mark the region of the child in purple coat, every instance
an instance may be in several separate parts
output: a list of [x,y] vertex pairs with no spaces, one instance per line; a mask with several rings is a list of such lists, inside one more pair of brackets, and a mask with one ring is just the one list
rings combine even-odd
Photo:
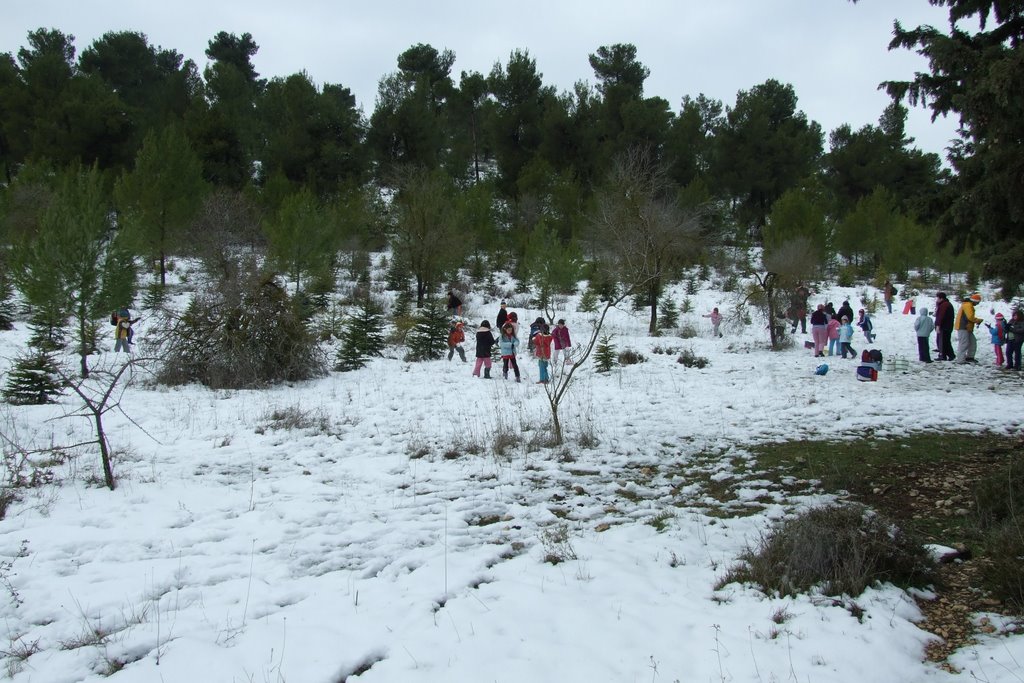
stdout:
[[559,319],[554,327],[551,331],[551,335],[553,342],[553,351],[551,357],[551,361],[552,365],[557,362],[561,352],[568,350],[571,346],[571,340],[569,330],[567,329],[565,319]]

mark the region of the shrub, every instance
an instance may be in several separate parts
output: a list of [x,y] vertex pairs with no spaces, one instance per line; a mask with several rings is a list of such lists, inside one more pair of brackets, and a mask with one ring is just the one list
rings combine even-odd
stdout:
[[619,365],[624,366],[642,363],[646,361],[646,358],[638,352],[629,348],[627,348],[618,354],[618,358],[617,358]]
[[63,385],[56,362],[52,353],[39,349],[18,358],[9,372],[7,382],[2,392],[5,402],[16,405],[37,405],[53,403],[55,398],[63,394]]
[[615,349],[611,342],[612,338],[610,335],[603,335],[599,340],[594,353],[596,372],[608,372],[616,365],[617,355]]
[[846,504],[812,508],[782,523],[762,536],[756,548],[750,548],[741,556],[739,565],[731,569],[719,583],[718,588],[733,582],[752,582],[767,594],[791,595],[817,590],[826,595],[838,596],[842,595],[857,596],[874,583],[886,581],[905,587],[926,584],[931,579],[934,563],[920,541],[884,518],[859,505]]
[[218,290],[195,295],[182,316],[169,326],[170,333],[161,341],[165,351],[164,363],[157,376],[158,381],[167,384],[201,383],[212,388],[251,388],[285,382],[299,381],[323,375],[326,370],[326,362],[308,326],[300,317],[297,307],[273,276],[256,276],[227,281]]
[[696,326],[688,322],[680,326],[678,332],[679,336],[684,339],[690,339],[695,338],[698,334]]
[[701,369],[709,365],[710,361],[706,357],[698,356],[694,353],[692,349],[684,349],[681,353],[677,360],[678,363],[686,366],[684,367]]
[[982,565],[982,580],[986,588],[1016,611],[1024,611],[1024,528],[1022,522],[1024,511],[1024,456],[1016,455],[999,465],[995,471],[977,483],[974,489],[974,501],[972,521],[982,539],[989,560]]
[[341,344],[337,356],[336,369],[340,371],[351,371],[365,366],[367,358],[380,355],[385,341],[381,330],[383,318],[380,307],[368,297],[361,302],[358,309],[352,313],[345,325],[341,337]]

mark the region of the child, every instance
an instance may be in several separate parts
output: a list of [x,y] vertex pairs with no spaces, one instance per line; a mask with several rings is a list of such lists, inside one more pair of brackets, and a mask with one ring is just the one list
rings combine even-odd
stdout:
[[996,365],[1002,366],[1004,360],[1003,349],[1003,345],[1005,341],[1005,319],[1002,313],[995,314],[995,325],[993,326],[985,322],[985,326],[989,329],[991,341],[994,347],[995,361]]
[[131,319],[129,309],[122,308],[112,314],[112,321],[116,326],[114,352],[123,351],[130,354],[130,348],[133,342],[134,331],[132,327],[134,323],[138,322],[139,318]]
[[856,358],[856,351],[852,348],[851,344],[853,333],[852,325],[850,324],[849,317],[844,315],[841,319],[841,323],[839,333],[840,346],[842,359],[846,359],[848,351],[852,358]]
[[551,354],[551,347],[553,338],[550,333],[548,324],[543,324],[534,339],[534,350],[539,366],[539,384],[545,384],[549,383],[548,367]]
[[873,343],[875,335],[873,335],[873,325],[869,314],[863,309],[859,309],[859,316],[857,324],[862,330],[868,344]]
[[508,316],[505,324],[498,329],[504,329],[506,324],[511,324],[513,328],[513,336],[518,338],[518,334],[520,326],[517,313],[513,311],[508,313]]
[[516,382],[521,382],[521,377],[516,358],[519,342],[518,338],[514,335],[514,327],[510,322],[506,322],[506,324],[502,329],[501,336],[498,341],[499,348],[502,360],[503,379],[507,379],[510,365],[514,371]]
[[568,350],[571,346],[571,340],[569,332],[567,328],[565,319],[559,319],[551,333],[553,341],[552,365],[557,362],[560,352],[564,351],[568,354]]
[[723,337],[719,330],[723,317],[719,312],[719,308],[715,307],[712,312],[703,316],[710,318],[710,321],[713,327],[713,337]]
[[934,328],[934,321],[929,317],[927,308],[921,307],[919,316],[915,321],[914,325],[917,337],[919,360],[925,363],[931,363],[929,337]]
[[476,377],[480,377],[480,370],[481,366],[485,366],[484,378],[491,379],[490,373],[492,365],[491,356],[491,348],[495,345],[496,341],[491,330],[489,321],[483,320],[476,333],[476,357],[475,366],[472,374]]
[[546,324],[544,319],[542,316],[538,316],[536,320],[530,325],[527,349],[533,355],[535,346],[534,337],[539,333],[541,326]]
[[455,322],[449,333],[448,340],[449,351],[447,360],[451,361],[455,352],[457,351],[463,363],[467,361],[466,356],[462,344],[465,340],[464,327],[462,322]]
[[840,327],[840,321],[835,318],[831,318],[828,323],[827,327],[828,333],[828,355],[833,356],[838,355],[840,344],[839,345]]

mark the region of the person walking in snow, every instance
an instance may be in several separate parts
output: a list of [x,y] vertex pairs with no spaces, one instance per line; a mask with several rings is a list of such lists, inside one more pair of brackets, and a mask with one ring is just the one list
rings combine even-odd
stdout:
[[503,299],[500,303],[500,307],[496,317],[496,325],[499,330],[503,327],[508,318],[507,303]]
[[914,325],[917,341],[919,360],[925,363],[931,363],[930,352],[930,335],[934,328],[934,322],[928,314],[928,309],[922,306],[919,315],[915,320]]
[[463,345],[464,340],[465,342],[464,326],[461,321],[456,321],[450,330],[448,338],[448,345],[449,349],[448,356],[448,360],[451,361],[455,352],[457,351],[462,362],[466,362],[466,357]]
[[888,313],[891,314],[893,302],[897,291],[895,286],[887,279],[883,286],[883,299],[887,308]]
[[844,300],[834,317],[838,318],[841,322],[844,317],[849,321],[854,320],[854,314],[848,300]]
[[841,350],[841,355],[844,360],[847,356],[847,353],[850,353],[851,358],[856,358],[856,352],[851,345],[853,334],[853,329],[848,316],[843,316],[840,321],[839,337]]
[[551,348],[553,339],[548,325],[545,322],[534,338],[534,352],[535,356],[538,361],[539,373],[539,384],[547,384],[549,380],[548,366],[551,355]]
[[870,315],[863,309],[859,309],[857,326],[861,328],[868,344],[873,343],[875,335],[873,333],[873,324]]
[[489,321],[483,320],[476,333],[476,359],[474,369],[472,375],[476,377],[480,376],[481,365],[485,368],[484,373],[484,378],[491,379],[490,373],[492,368],[491,353],[491,349],[497,342],[492,333]]
[[123,308],[112,314],[112,321],[115,325],[115,338],[114,353],[123,351],[130,354],[134,331],[131,326],[135,323],[138,322],[139,318],[131,319],[129,309]]
[[541,326],[547,324],[543,316],[539,316],[530,324],[527,346],[527,351],[532,355],[534,355],[534,337],[539,333]]
[[513,369],[516,381],[517,383],[521,381],[520,371],[518,367],[516,356],[518,351],[519,341],[515,335],[512,323],[506,322],[505,326],[502,328],[498,343],[500,353],[502,360],[502,371],[504,380],[508,378],[509,366]]
[[568,355],[568,350],[571,346],[571,340],[569,331],[567,328],[565,319],[559,319],[551,332],[553,341],[552,364],[557,363],[560,353],[564,352]]
[[447,308],[450,316],[461,316],[462,314],[463,301],[457,296],[453,290],[448,290],[448,297]]
[[723,317],[720,313],[718,308],[714,307],[711,313],[703,315],[703,317],[709,318],[713,329],[713,337],[721,338],[720,327]]

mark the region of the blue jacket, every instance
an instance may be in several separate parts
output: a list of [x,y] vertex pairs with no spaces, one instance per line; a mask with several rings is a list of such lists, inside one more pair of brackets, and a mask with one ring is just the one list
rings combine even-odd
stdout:
[[519,345],[519,340],[515,337],[510,338],[503,335],[498,340],[499,351],[501,356],[515,356]]
[[1002,323],[1001,324],[998,320],[995,325],[988,326],[992,345],[1002,345],[1004,342],[1005,336]]
[[839,340],[841,343],[845,342],[847,343],[851,341],[853,337],[853,329],[851,324],[848,322],[841,325],[839,331]]

